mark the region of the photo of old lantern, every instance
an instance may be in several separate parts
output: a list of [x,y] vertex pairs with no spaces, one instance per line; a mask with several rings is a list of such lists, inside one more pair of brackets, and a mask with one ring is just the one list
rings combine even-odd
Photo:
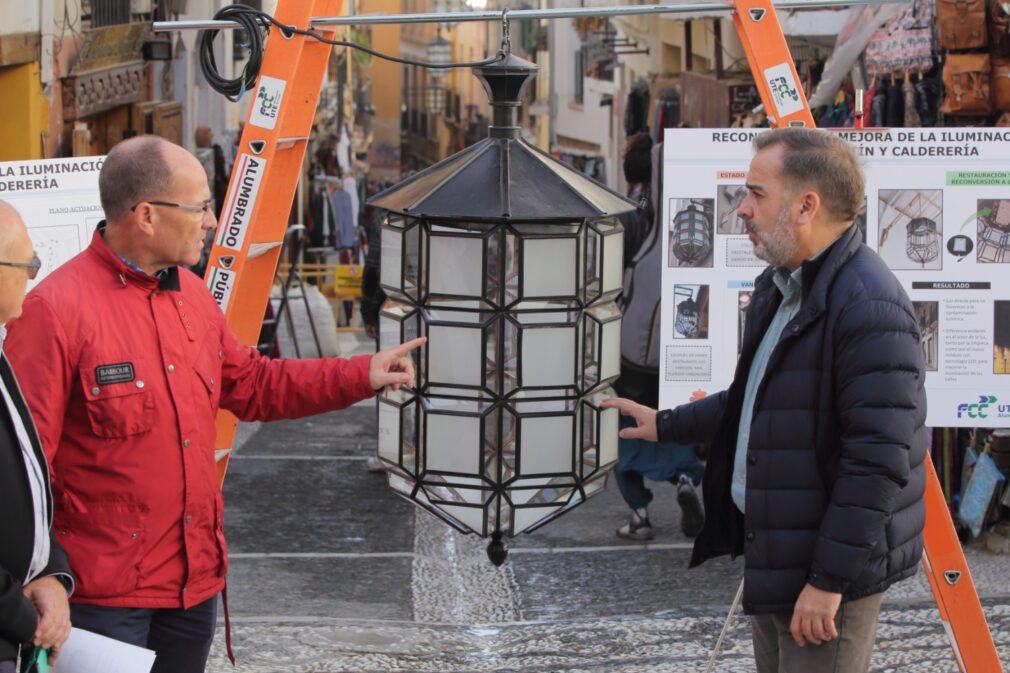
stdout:
[[691,266],[696,265],[706,259],[712,250],[712,224],[708,216],[701,207],[696,204],[691,204],[674,216],[671,237],[671,249],[675,257],[685,266]]
[[415,389],[387,390],[380,396],[378,456],[386,466],[390,488],[460,531],[491,538],[487,555],[500,565],[507,553],[503,540],[547,523],[604,488],[608,470],[617,460],[618,412],[600,408],[620,370],[620,315],[615,299],[622,288],[623,230],[615,215],[634,209],[634,204],[523,141],[517,117],[522,95],[538,66],[510,54],[501,62],[473,69],[490,99],[494,116],[486,139],[371,198],[370,203],[387,212],[381,233],[381,283],[389,298],[380,314],[380,346],[384,348],[423,335],[429,340],[418,354]]
[[936,259],[939,255],[940,243],[940,238],[935,221],[924,217],[918,217],[909,221],[907,225],[907,234],[906,253],[909,259],[919,264],[924,265]]

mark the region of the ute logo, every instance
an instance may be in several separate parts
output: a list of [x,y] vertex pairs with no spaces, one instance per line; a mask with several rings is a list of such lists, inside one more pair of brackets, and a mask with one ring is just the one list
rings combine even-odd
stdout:
[[250,118],[248,123],[262,128],[271,129],[275,127],[287,82],[280,79],[263,76],[260,81]]
[[957,408],[957,418],[984,419],[992,417],[992,416],[1002,418],[1010,417],[1010,404],[999,404],[996,396],[990,395],[980,395],[978,402],[959,404]]

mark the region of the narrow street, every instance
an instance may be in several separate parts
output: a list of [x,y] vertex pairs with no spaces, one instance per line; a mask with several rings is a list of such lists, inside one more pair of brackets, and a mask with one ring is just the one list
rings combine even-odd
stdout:
[[[391,494],[382,475],[367,472],[364,461],[376,442],[374,401],[316,418],[243,427],[225,486],[227,535],[230,543],[229,592],[237,670],[226,659],[222,614],[208,670],[217,673],[333,673],[345,671],[703,672],[738,584],[741,564],[724,560],[687,570],[691,544],[680,532],[675,488],[668,484],[654,485],[658,497],[650,511],[657,535],[652,545],[630,545],[613,535],[627,515],[615,486],[536,533],[512,540],[507,564],[495,569],[486,558],[483,541],[456,533],[435,518]],[[957,671],[925,577],[921,573],[887,592],[872,669],[876,673],[949,673]],[[1010,661],[1010,557],[969,549],[968,557],[1004,662]],[[715,670],[721,673],[753,672],[749,630],[740,612],[729,630]]]

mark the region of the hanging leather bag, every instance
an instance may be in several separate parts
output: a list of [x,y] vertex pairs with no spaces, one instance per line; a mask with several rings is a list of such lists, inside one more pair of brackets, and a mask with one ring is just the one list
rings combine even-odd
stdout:
[[939,35],[939,45],[941,49],[956,50],[977,48],[986,46],[987,41],[985,0],[936,0],[936,23]]
[[990,51],[994,57],[1010,57],[1010,3],[1004,3],[993,0],[989,8],[988,23],[988,29],[990,41]]
[[994,58],[992,61],[992,72],[991,83],[993,103],[997,111],[1010,112],[1010,58]]
[[990,58],[988,54],[948,54],[943,70],[943,80],[945,88],[945,97],[941,109],[944,114],[959,116],[983,116],[991,114],[993,110],[990,92]]

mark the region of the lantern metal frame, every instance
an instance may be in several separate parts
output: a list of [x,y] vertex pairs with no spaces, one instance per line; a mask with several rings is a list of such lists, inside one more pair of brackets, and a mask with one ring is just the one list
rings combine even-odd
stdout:
[[692,202],[673,216],[671,236],[672,234],[671,251],[681,264],[688,267],[697,266],[704,261],[713,250],[712,229],[712,223],[711,219],[700,205]]
[[[609,467],[616,462],[618,410],[600,408],[620,370],[619,340],[621,315],[615,301],[622,288],[623,230],[616,216],[634,209],[634,204],[522,141],[517,116],[521,94],[537,67],[510,54],[504,62],[475,69],[493,104],[490,137],[372,198],[371,203],[390,212],[382,227],[381,284],[390,297],[379,318],[382,345],[417,334],[430,337],[413,355],[417,368],[415,386],[382,394],[379,413],[389,427],[380,433],[380,453],[394,491],[430,511],[460,531],[493,537],[487,553],[497,564],[505,559],[502,538],[540,527],[604,487]],[[463,264],[454,277],[444,269]],[[461,444],[447,438],[466,433]],[[400,441],[407,447],[394,451],[393,441]]]
[[906,255],[914,262],[924,265],[937,259],[940,251],[940,234],[936,221],[925,217],[917,217],[910,220],[906,226],[907,235],[906,246]]

